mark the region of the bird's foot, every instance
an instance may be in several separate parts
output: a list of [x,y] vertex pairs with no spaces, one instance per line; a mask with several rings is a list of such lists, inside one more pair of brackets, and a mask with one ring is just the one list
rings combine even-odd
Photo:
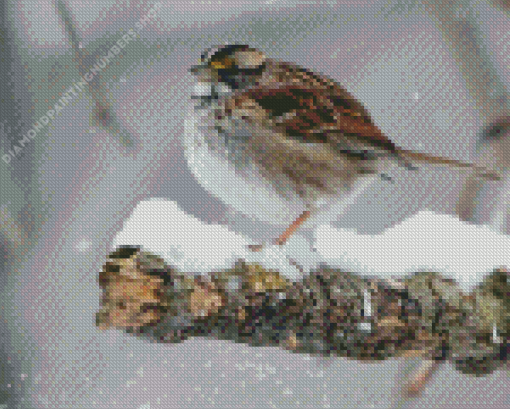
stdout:
[[252,244],[247,246],[247,248],[253,252],[260,252],[265,248],[265,244]]

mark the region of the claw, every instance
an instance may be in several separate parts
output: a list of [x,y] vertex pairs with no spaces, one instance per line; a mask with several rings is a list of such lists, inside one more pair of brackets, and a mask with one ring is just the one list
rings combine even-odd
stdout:
[[247,246],[249,250],[251,250],[253,252],[259,252],[263,250],[264,246],[264,244],[259,244],[255,245],[249,245]]

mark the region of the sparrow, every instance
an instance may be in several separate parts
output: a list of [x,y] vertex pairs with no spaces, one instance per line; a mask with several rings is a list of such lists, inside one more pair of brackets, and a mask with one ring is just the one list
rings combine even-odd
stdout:
[[[415,171],[420,163],[470,169],[482,178],[499,181],[499,175],[481,167],[451,159],[423,154],[400,148],[381,132],[362,103],[334,80],[295,64],[269,58],[261,51],[247,45],[231,44],[207,49],[201,56],[199,64],[191,67],[196,83],[185,125],[184,147],[187,159],[193,173],[206,190],[243,213],[275,223],[285,223],[289,227],[276,239],[275,244],[283,245],[301,225],[313,216],[336,204],[337,216],[371,183],[378,178],[393,180],[386,173],[397,165]],[[251,246],[254,251],[262,250],[264,245]]]

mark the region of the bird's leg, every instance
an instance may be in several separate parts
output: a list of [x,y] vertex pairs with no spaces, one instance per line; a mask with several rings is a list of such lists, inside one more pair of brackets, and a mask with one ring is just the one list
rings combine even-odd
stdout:
[[280,245],[284,245],[287,241],[298,228],[310,217],[312,211],[306,210],[275,240],[275,244]]
[[[279,245],[284,245],[293,234],[311,215],[311,211],[306,210],[275,240],[274,244]],[[254,252],[260,251],[264,248],[264,244],[260,244],[258,245],[249,245],[248,248]]]

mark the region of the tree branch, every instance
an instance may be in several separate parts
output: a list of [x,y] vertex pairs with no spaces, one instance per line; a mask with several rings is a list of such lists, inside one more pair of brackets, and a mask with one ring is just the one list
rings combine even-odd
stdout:
[[269,271],[256,264],[247,264],[241,259],[232,268],[192,278],[167,265],[162,259],[136,246],[125,246],[110,254],[99,276],[99,283],[103,290],[102,306],[95,321],[101,330],[113,327],[155,342],[178,343],[192,337],[200,336],[246,343],[252,346],[273,346],[294,352],[323,356],[346,357],[363,361],[385,360],[391,357],[418,356],[439,362],[448,360],[461,372],[478,376],[489,374],[502,365],[507,359],[510,324],[510,285],[507,280],[509,273],[505,268],[498,268],[468,295],[462,293],[454,281],[432,272],[421,272],[402,280],[387,280],[363,277],[324,265],[299,282],[289,281],[276,271]]

